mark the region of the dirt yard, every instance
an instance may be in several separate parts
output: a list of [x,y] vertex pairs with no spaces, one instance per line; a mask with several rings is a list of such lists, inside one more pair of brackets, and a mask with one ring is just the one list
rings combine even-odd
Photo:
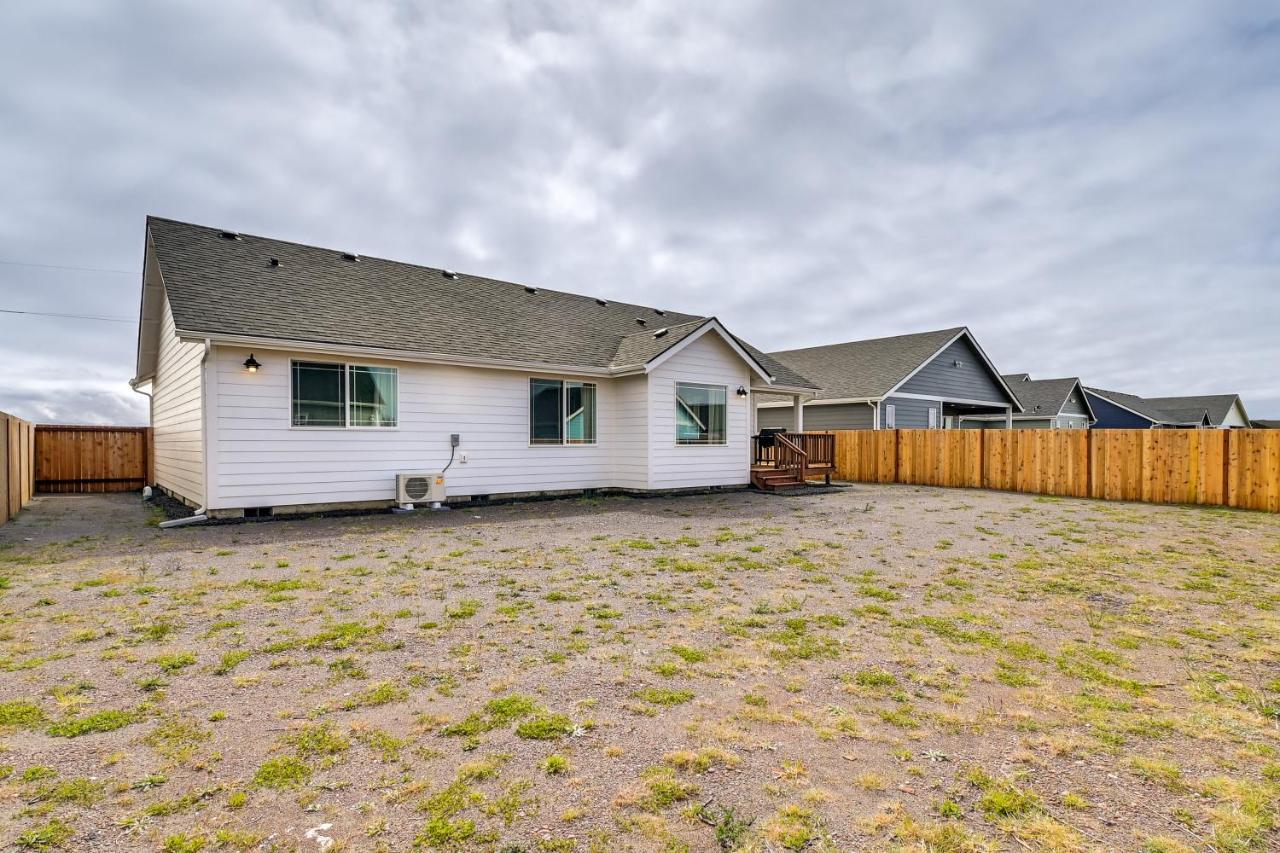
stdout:
[[152,513],[133,496],[45,498],[0,532],[0,841],[27,847],[90,850],[693,850],[1278,850],[1280,840],[1280,518],[1259,513],[1050,499],[1008,494],[887,486],[789,498],[744,493],[675,499],[558,501],[445,512],[156,530]]

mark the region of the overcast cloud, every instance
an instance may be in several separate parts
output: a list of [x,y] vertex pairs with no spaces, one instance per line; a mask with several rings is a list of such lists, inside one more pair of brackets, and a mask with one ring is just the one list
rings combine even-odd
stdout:
[[[1087,383],[1148,395],[1241,392],[1253,417],[1280,417],[1280,12],[1275,2],[885,3],[553,3],[191,2],[5,0],[0,14],[0,258],[0,308],[132,318],[114,323],[0,314],[0,409],[43,422],[144,422],[145,398],[130,392],[146,213],[719,317],[735,332],[769,350],[969,324],[1000,369],[1047,377],[1079,374]],[[103,270],[57,270],[12,262]]]

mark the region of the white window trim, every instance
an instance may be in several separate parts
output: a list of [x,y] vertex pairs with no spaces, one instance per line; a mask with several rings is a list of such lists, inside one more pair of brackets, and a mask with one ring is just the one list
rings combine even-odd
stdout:
[[[399,368],[390,366],[338,360],[291,358],[289,370],[289,416],[290,430],[317,431],[396,432],[400,430]],[[343,426],[295,424],[293,420],[294,367],[296,363],[342,365],[345,388],[344,422]],[[374,368],[392,371],[395,377],[396,391],[395,418],[395,426],[351,426],[350,408],[352,404],[350,367]]]
[[884,404],[885,424],[885,429],[896,429],[896,404]]
[[[675,381],[673,385],[673,399],[676,406],[684,406],[687,412],[689,407],[680,399],[679,390],[681,386],[685,387],[722,390],[725,396],[724,405],[725,412],[724,437],[722,441],[692,442],[681,442],[679,438],[679,422],[677,417],[674,422],[673,440],[675,447],[686,448],[722,447],[729,445],[729,401],[728,386],[710,383]],[[694,421],[698,420],[694,415]]]
[[[526,399],[526,434],[529,448],[561,448],[596,447],[599,442],[599,388],[596,382],[573,379],[565,379],[534,375],[529,377],[527,392],[530,396]],[[533,429],[532,415],[532,385],[535,380],[546,382],[559,382],[561,387],[561,440],[554,443],[546,441],[534,442],[532,433]],[[592,397],[595,408],[596,437],[589,441],[568,441],[568,422],[570,415],[575,414],[566,411],[568,404],[568,395],[565,391],[565,383],[573,383],[594,388]]]

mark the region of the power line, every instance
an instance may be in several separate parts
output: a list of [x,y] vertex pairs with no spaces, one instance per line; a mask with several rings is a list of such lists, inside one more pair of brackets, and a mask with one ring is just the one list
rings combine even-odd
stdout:
[[115,269],[83,267],[24,262],[5,260],[0,260],[0,264],[14,266],[19,266],[63,270],[107,273],[136,275],[138,271]]
[[92,320],[109,322],[132,323],[136,322],[133,318],[75,314],[7,309],[0,309],[0,313],[20,315],[29,315],[56,318]]

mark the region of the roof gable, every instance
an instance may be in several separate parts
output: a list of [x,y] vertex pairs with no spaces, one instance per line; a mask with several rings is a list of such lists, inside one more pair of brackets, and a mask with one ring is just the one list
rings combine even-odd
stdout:
[[917,393],[955,399],[975,400],[1000,404],[1010,403],[1018,407],[1018,399],[1009,389],[1003,378],[987,358],[969,331],[965,329],[893,389],[891,393]]
[[1220,425],[1226,420],[1233,405],[1239,405],[1242,419],[1248,422],[1237,394],[1226,394],[1224,395],[1208,395],[1169,397],[1145,398],[1150,404],[1168,412],[1196,410],[1205,411],[1212,425]]
[[993,383],[999,385],[1010,401],[1016,403],[1016,399],[966,326],[939,330],[770,353],[774,358],[810,379],[823,389],[816,399],[880,399],[900,388],[952,344],[963,338],[972,349],[973,355],[990,373]]
[[964,330],[958,327],[929,332],[850,342],[769,353],[777,360],[815,381],[823,390],[817,399],[861,399],[882,397],[918,369]]
[[1037,380],[1031,380],[1028,373],[1006,374],[1003,377],[1020,402],[1026,415],[1048,416],[1054,417],[1060,414],[1071,398],[1073,392],[1077,392],[1084,404],[1091,420],[1095,419],[1087,396],[1083,392],[1083,387],[1077,377],[1071,377]]

